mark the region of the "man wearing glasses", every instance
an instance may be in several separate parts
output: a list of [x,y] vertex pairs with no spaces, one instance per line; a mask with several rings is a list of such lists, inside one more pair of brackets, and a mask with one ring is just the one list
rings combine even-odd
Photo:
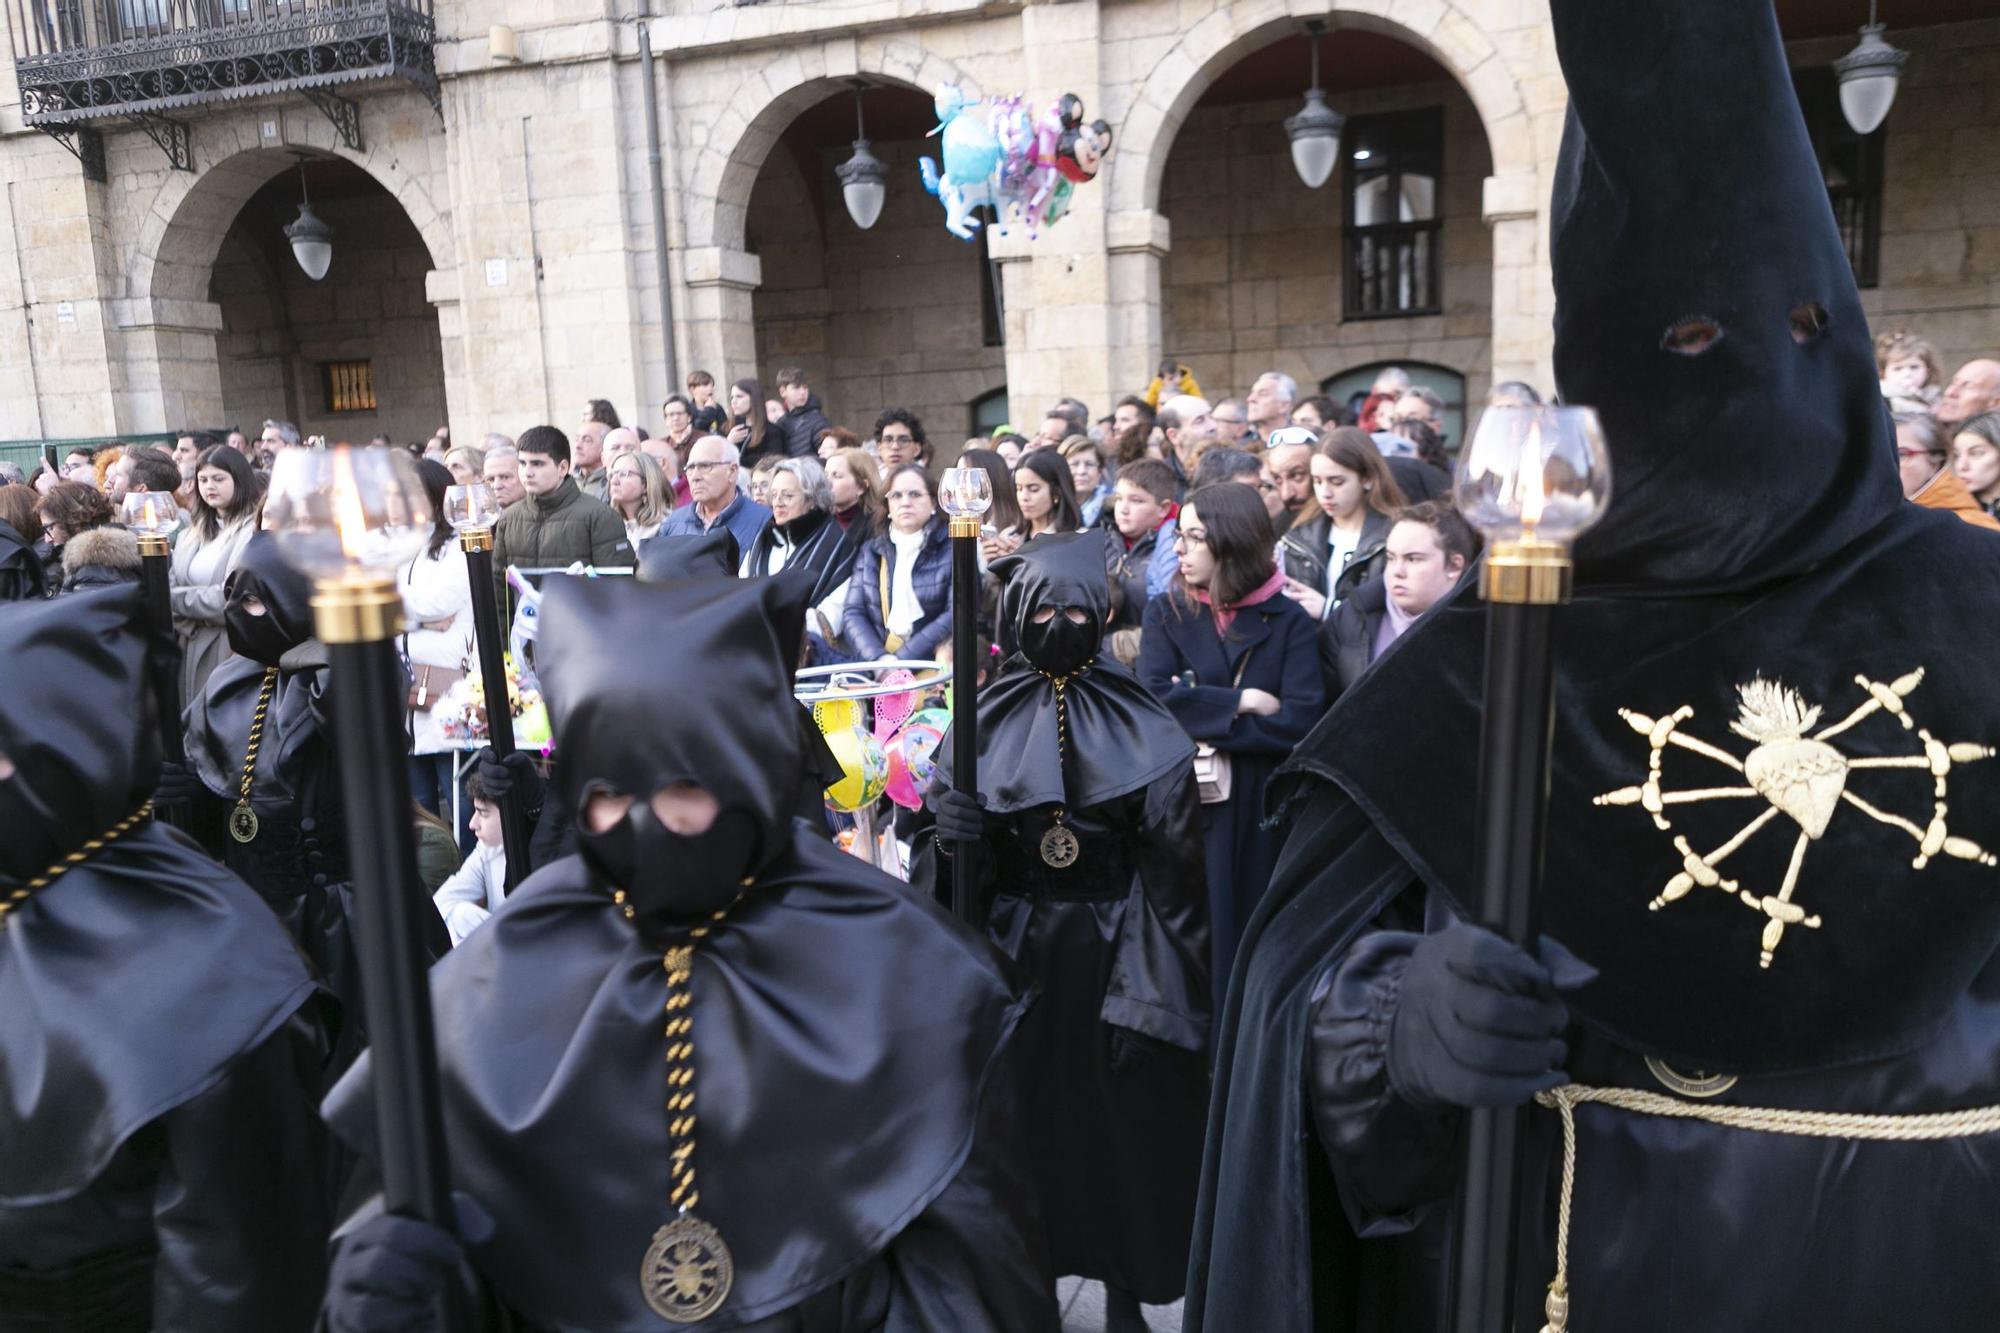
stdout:
[[916,463],[929,467],[931,450],[920,421],[908,408],[893,407],[884,411],[875,422],[876,458],[884,477],[893,469],[906,463]]
[[709,435],[694,442],[684,469],[693,503],[674,510],[661,527],[657,540],[679,536],[700,535],[722,528],[736,537],[739,552],[750,552],[772,517],[769,508],[738,492],[740,452],[724,437]]

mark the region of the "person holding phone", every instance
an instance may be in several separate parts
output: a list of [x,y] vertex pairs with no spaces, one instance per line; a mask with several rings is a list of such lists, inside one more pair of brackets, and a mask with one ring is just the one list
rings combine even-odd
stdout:
[[728,403],[729,423],[726,438],[738,449],[741,464],[752,468],[772,447],[768,440],[769,424],[763,409],[764,392],[758,379],[751,377],[737,380],[731,386]]

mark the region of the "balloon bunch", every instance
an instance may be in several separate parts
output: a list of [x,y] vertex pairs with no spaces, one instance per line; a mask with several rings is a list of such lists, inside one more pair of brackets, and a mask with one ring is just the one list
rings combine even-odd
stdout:
[[940,125],[930,133],[942,135],[942,166],[927,155],[919,160],[924,185],[945,206],[947,230],[968,241],[982,222],[975,210],[984,205],[992,211],[996,228],[1005,235],[1010,225],[1026,225],[1031,239],[1066,214],[1075,185],[1094,179],[1111,146],[1112,128],[1102,119],[1084,123],[1082,100],[1072,93],[1061,96],[1036,117],[1025,98],[1017,94],[993,99],[989,106],[967,98],[955,84],[940,87],[934,101]]

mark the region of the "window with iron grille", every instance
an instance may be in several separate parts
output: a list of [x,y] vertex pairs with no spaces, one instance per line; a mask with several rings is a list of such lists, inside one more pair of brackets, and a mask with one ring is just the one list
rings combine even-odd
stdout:
[[1828,189],[1830,202],[1858,287],[1871,288],[1878,286],[1884,170],[1884,131],[1862,137],[1851,128],[1840,108],[1836,80],[1830,67],[1794,70],[1794,83],[1812,144]]
[[1442,108],[1427,108],[1420,111],[1350,119],[1344,139],[1343,319],[1354,320],[1434,314],[1441,310],[1440,275],[1442,270],[1440,198],[1443,148]]
[[324,411],[335,414],[377,411],[377,402],[372,380],[371,362],[363,360],[319,363],[324,393]]

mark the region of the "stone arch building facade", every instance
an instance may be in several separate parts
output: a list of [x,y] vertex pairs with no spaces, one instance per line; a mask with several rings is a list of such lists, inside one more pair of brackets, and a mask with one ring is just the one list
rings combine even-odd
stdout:
[[[776,372],[758,362],[757,299],[768,263],[753,250],[750,202],[790,127],[858,80],[930,94],[947,81],[977,93],[1077,94],[1116,128],[1113,155],[1061,224],[1038,237],[991,236],[985,249],[1005,343],[925,399],[970,405],[1004,385],[1013,420],[1032,421],[1057,394],[1076,394],[1098,411],[1145,382],[1165,352],[1198,357],[1215,393],[1241,392],[1264,364],[1317,384],[1353,366],[1398,357],[1447,365],[1465,376],[1468,400],[1499,378],[1550,385],[1545,211],[1565,100],[1543,0],[804,0],[554,4],[547,0],[421,0],[434,14],[437,99],[393,79],[342,86],[358,111],[358,134],[348,135],[296,90],[182,109],[191,171],[173,168],[152,136],[124,120],[103,121],[105,181],[88,180],[71,152],[27,123],[14,49],[0,80],[0,440],[155,432],[257,411],[225,399],[217,363],[229,343],[210,279],[223,238],[246,201],[303,153],[346,159],[381,184],[423,241],[422,300],[435,318],[446,416],[459,439],[549,421],[572,428],[586,398],[606,398],[646,426],[691,367],[727,380]],[[1327,24],[1329,45],[1365,38],[1410,49],[1429,71],[1408,87],[1327,90],[1343,111],[1441,104],[1447,129],[1445,199],[1451,301],[1423,319],[1343,319],[1331,262],[1277,223],[1211,208],[1203,193],[1271,193],[1275,212],[1338,211],[1335,183],[1301,205],[1275,121],[1299,104],[1305,73],[1218,106],[1219,85],[1312,19]],[[1928,0],[1948,21],[1893,34],[1914,56],[1888,130],[1879,286],[1866,294],[1874,317],[1930,332],[1947,361],[2000,347],[2000,263],[1977,204],[2000,195],[2000,168],[1948,146],[2000,130],[2000,95],[1965,99],[1965,82],[2000,90],[2000,20],[1963,19],[1950,0]],[[656,236],[642,25],[649,40],[665,236]],[[1794,42],[1795,64],[1823,66],[1853,41],[1827,27]],[[855,391],[828,410],[863,432],[882,403]],[[801,168],[840,224],[838,190],[824,161],[799,157]],[[847,382],[903,385],[928,372],[918,347],[889,374]],[[886,269],[868,280],[920,301],[925,280]],[[856,255],[832,226],[822,228],[831,264]],[[890,190],[921,193],[919,181],[899,173]],[[841,379],[829,351],[814,378]],[[955,422],[932,433],[955,444]]]

